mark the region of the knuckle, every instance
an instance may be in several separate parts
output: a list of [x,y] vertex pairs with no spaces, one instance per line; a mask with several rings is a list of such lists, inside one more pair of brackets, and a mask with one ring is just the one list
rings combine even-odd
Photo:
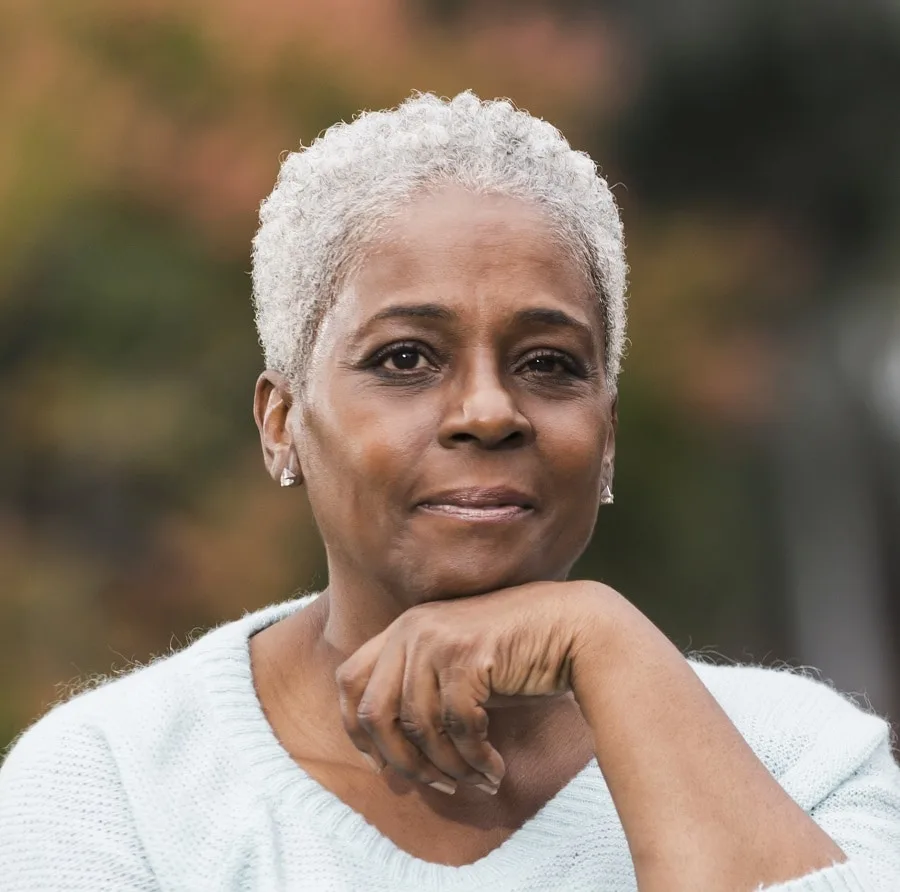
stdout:
[[339,692],[344,696],[351,696],[355,693],[357,686],[357,682],[356,675],[352,669],[341,666],[337,671],[335,677]]
[[486,735],[488,727],[488,715],[486,711],[482,709],[478,709],[473,715],[471,721],[470,726],[473,733],[478,736],[482,736]]
[[413,716],[404,715],[399,718],[399,725],[403,734],[410,742],[419,747],[423,746],[428,742],[430,735],[425,723]]
[[393,719],[389,712],[383,705],[373,702],[362,701],[357,710],[356,715],[359,725],[367,731],[379,731],[387,727],[392,723]]
[[487,713],[482,709],[468,710],[464,711],[452,705],[446,705],[442,711],[441,719],[442,725],[449,736],[455,739],[466,737],[481,739],[486,735],[488,723]]
[[470,717],[466,716],[453,706],[446,706],[442,709],[441,718],[441,724],[448,734],[452,737],[466,736],[470,733],[471,727]]
[[401,712],[399,723],[402,732],[406,738],[420,749],[424,749],[439,736],[441,729],[441,720],[440,715],[436,713],[429,719],[424,719],[421,715],[411,712]]
[[392,751],[392,756],[388,759],[393,770],[409,780],[419,780],[427,773],[428,763],[423,754],[410,745],[400,746]]
[[357,714],[351,710],[341,710],[341,721],[345,732],[355,739],[360,733],[360,726]]
[[398,774],[410,781],[422,781],[423,772],[417,764],[413,763],[408,764],[400,762],[392,764],[392,769]]

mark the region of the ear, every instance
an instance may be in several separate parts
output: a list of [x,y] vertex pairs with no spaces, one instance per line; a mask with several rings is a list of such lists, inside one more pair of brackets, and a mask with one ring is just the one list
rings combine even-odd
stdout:
[[288,421],[289,412],[293,404],[293,396],[287,379],[282,373],[272,370],[266,370],[257,379],[254,396],[253,415],[259,432],[265,465],[270,475],[276,482],[280,482],[285,469],[296,476],[296,483],[302,482],[302,475]]
[[615,454],[615,449],[618,420],[618,393],[613,394],[610,410],[610,422],[604,447],[602,481],[603,485],[607,485],[612,489],[613,485]]

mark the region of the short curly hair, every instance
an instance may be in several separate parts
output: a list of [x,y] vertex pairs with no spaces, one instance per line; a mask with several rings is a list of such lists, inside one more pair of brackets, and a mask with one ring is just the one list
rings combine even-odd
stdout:
[[334,124],[309,146],[286,156],[273,191],[260,208],[260,227],[253,241],[252,283],[256,323],[267,367],[282,372],[300,391],[322,322],[370,241],[392,214],[416,196],[452,183],[483,194],[499,194],[531,201],[543,209],[583,268],[596,293],[605,323],[605,369],[608,386],[615,389],[625,343],[627,270],[621,220],[611,191],[589,155],[574,150],[556,128],[503,100],[482,101],[469,90],[447,100],[430,93],[415,93],[395,109],[362,113],[351,122]]

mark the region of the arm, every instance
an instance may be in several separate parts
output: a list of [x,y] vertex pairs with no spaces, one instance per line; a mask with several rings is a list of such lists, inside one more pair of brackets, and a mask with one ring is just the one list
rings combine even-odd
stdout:
[[158,887],[143,852],[114,760],[100,732],[66,719],[64,706],[41,720],[23,735],[0,768],[0,873],[3,889],[12,892],[77,892],[157,892]]
[[[784,892],[875,892],[900,887],[900,780],[885,737],[865,782],[855,775],[823,801],[810,817],[782,788],[763,765],[681,654],[649,620],[622,598],[611,614],[608,600],[597,622],[584,625],[573,663],[572,686],[593,735],[598,762],[607,781],[628,840],[641,892],[692,890],[752,891],[782,883]],[[895,886],[875,886],[866,876],[865,859],[880,873],[893,877]],[[860,795],[861,783],[876,784],[867,796]]]
[[[824,707],[850,736],[805,756],[806,776],[775,780],[683,656],[649,620],[615,591],[593,582],[540,582],[411,608],[347,660],[338,671],[342,718],[351,740],[378,768],[388,764],[405,777],[454,789],[457,783],[473,784],[493,793],[502,781],[505,763],[488,738],[488,708],[572,689],[593,735],[594,749],[626,834],[641,892],[755,892],[764,887],[781,892],[896,892],[900,887],[900,780],[887,748],[885,723],[854,711],[834,692],[844,711]],[[875,787],[860,787],[864,765],[882,744],[882,762],[874,765]],[[802,808],[786,790],[801,791]],[[808,713],[798,720],[808,738]],[[807,696],[805,690],[793,694],[797,705]]]

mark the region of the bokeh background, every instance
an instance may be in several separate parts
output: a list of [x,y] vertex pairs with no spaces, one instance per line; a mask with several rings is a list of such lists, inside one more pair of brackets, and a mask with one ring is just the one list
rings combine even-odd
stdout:
[[594,542],[577,572],[608,581],[632,599],[682,647],[744,660],[810,665],[896,720],[900,715],[900,8],[893,0],[624,0],[620,2],[427,0],[4,0],[0,7],[0,749],[76,682],[165,652],[198,630],[326,581],[322,551],[301,493],[280,490],[264,474],[249,407],[260,364],[249,301],[249,248],[259,203],[272,187],[281,154],[361,109],[394,105],[415,89],[505,97],[554,123],[599,161],[623,209],[631,263],[631,344],[621,385],[616,505],[602,511]]

